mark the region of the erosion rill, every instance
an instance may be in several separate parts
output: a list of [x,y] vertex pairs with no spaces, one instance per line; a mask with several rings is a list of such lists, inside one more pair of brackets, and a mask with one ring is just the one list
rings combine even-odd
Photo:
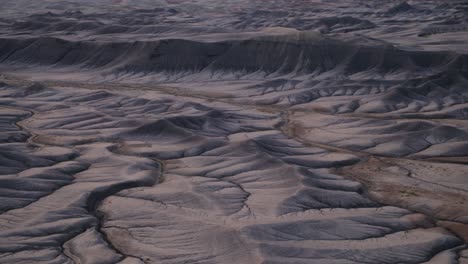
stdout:
[[147,0],[133,1],[1,0],[0,11],[0,263],[73,263],[88,264],[177,263],[354,264],[443,264],[468,264],[468,4],[462,1],[393,1],[243,0],[229,1],[199,0],[185,1]]

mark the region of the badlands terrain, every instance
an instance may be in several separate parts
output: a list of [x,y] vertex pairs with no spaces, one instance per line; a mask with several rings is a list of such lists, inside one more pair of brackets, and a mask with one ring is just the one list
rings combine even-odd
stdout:
[[460,1],[258,0],[81,0],[0,0],[0,264],[45,263],[107,264],[182,263],[225,264],[468,264],[468,2]]

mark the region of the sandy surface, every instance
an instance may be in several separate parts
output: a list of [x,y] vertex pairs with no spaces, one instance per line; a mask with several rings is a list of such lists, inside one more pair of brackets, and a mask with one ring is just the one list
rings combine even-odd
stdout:
[[468,264],[468,44],[468,5],[462,1],[412,1],[406,2],[358,1],[258,1],[170,0],[115,1],[2,0],[0,14],[0,263],[121,263],[218,263],[417,264]]

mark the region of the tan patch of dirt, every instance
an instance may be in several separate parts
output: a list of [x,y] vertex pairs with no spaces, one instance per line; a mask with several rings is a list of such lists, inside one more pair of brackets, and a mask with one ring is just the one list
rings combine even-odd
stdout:
[[440,184],[435,181],[433,182],[412,177],[422,172],[427,173],[428,170],[432,170],[436,173],[439,171],[444,172],[444,166],[437,163],[431,163],[413,160],[409,161],[400,159],[371,157],[367,160],[359,163],[355,165],[337,169],[337,172],[360,182],[364,185],[369,196],[380,203],[390,205],[402,207],[418,212],[423,213],[437,220],[448,220],[458,225],[450,225],[450,230],[466,240],[467,236],[467,225],[462,223],[468,221],[468,192]]

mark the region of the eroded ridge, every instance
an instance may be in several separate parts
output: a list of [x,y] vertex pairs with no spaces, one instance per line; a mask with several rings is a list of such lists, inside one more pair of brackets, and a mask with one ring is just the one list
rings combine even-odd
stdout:
[[468,159],[468,45],[467,3],[459,0],[441,2],[429,0],[393,1],[240,0],[230,1],[200,0],[104,0],[60,1],[2,0],[0,11],[0,263],[321,263],[383,263],[468,264]]
[[436,225],[431,217],[393,206],[384,206],[368,198],[361,184],[333,173],[331,169],[360,163],[361,156],[307,145],[284,134],[285,116],[280,111],[189,97],[174,96],[152,91],[105,91],[58,87],[50,88],[38,84],[25,88],[2,86],[0,102],[10,113],[4,116],[5,135],[27,135],[7,138],[1,145],[6,151],[2,153],[10,166],[2,178],[1,198],[15,200],[0,214],[1,232],[0,260],[5,263],[221,263],[450,263],[462,259],[463,240],[444,228]]

